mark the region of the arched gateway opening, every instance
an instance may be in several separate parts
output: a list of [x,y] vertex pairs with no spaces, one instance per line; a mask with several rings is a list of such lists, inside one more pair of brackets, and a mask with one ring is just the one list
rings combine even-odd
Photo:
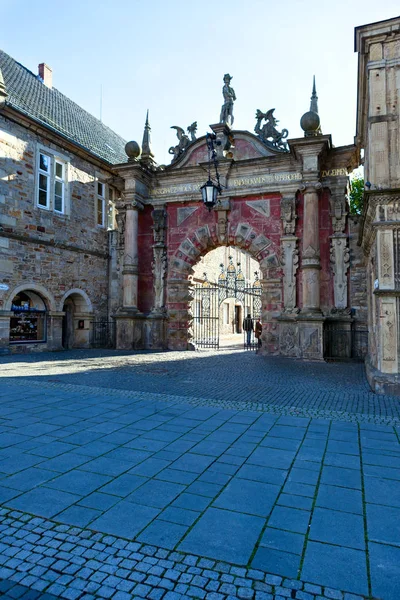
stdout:
[[[218,348],[221,340],[220,328],[228,333],[229,328],[233,328],[233,333],[238,332],[241,347],[243,348],[243,322],[249,311],[253,318],[262,317],[265,346],[271,345],[270,350],[275,351],[276,339],[270,334],[274,325],[271,318],[271,311],[280,310],[282,305],[282,282],[277,275],[280,266],[275,243],[263,233],[243,220],[234,225],[230,224],[228,231],[214,226],[203,225],[191,232],[181,243],[170,260],[167,283],[168,337],[169,349],[184,349],[202,347]],[[204,273],[204,265],[215,249],[226,254],[226,263],[215,278],[196,277],[201,281],[195,281],[195,274]],[[252,335],[250,347],[255,347],[255,341]],[[246,267],[247,278],[243,273],[243,267]],[[228,304],[231,308],[224,308]]]
[[225,247],[219,247],[202,257],[194,267],[194,272],[190,279],[193,285],[192,293],[193,299],[191,303],[192,323],[190,330],[191,342],[195,348],[250,350],[258,349],[258,341],[255,335],[255,324],[257,319],[261,319],[262,314],[261,283],[259,277],[259,264],[246,252],[237,248]]

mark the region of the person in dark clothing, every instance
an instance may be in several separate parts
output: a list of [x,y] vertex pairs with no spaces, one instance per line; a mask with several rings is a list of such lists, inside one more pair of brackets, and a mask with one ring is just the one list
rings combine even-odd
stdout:
[[253,321],[251,317],[250,313],[249,313],[243,322],[243,329],[246,333],[246,340],[248,347],[251,343],[251,335],[253,331],[254,327]]
[[261,348],[262,344],[261,336],[262,334],[262,324],[260,318],[258,318],[255,325],[255,336],[258,342],[258,348]]

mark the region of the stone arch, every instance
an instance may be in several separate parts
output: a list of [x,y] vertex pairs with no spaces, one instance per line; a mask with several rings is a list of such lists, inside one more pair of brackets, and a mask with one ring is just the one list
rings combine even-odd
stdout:
[[64,349],[77,348],[85,348],[90,346],[90,330],[92,325],[93,315],[93,309],[91,301],[86,292],[78,288],[74,288],[66,292],[60,302],[60,310],[64,313],[62,325],[62,345]]
[[73,300],[76,306],[79,310],[79,312],[88,312],[93,313],[93,307],[90,299],[86,292],[78,288],[74,288],[66,292],[63,296],[59,304],[59,310],[62,311],[66,300],[69,296],[74,296]]
[[27,291],[31,291],[36,292],[41,296],[46,305],[47,311],[56,311],[56,302],[53,295],[43,286],[39,284],[31,282],[27,282],[18,286],[11,291],[5,304],[5,310],[9,311],[11,310],[12,302],[13,298],[21,292]]
[[[194,230],[186,236],[170,259],[167,282],[167,307],[169,319],[168,324],[168,340],[170,349],[183,350],[188,348],[189,338],[188,332],[191,322],[190,303],[193,299],[189,277],[193,272],[193,267],[203,255],[219,246],[234,246],[246,251],[259,263],[262,281],[277,277],[280,266],[278,251],[274,243],[262,233],[258,231],[247,222],[239,222],[235,228],[226,234],[219,232],[216,225],[204,225]],[[267,307],[266,291],[263,286],[263,305]]]
[[223,238],[218,233],[215,226],[204,225],[196,229],[183,240],[179,247],[171,258],[169,273],[169,278],[181,278],[189,275],[193,265],[197,263],[201,256],[206,254],[213,249],[221,245],[230,246],[234,246],[244,250],[250,254],[253,258],[259,262],[260,268],[263,278],[267,278],[272,268],[274,270],[280,266],[280,261],[278,251],[273,242],[262,233],[258,232],[249,224],[245,222],[240,222],[235,229]]

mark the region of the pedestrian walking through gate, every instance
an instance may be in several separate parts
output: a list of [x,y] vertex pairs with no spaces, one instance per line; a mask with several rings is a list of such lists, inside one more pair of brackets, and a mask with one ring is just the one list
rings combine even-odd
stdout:
[[[202,284],[194,286],[193,295],[193,309],[192,342],[196,348],[205,348],[220,349],[221,320],[224,320],[224,326],[233,326],[232,334],[243,334],[243,348],[250,350],[256,350],[259,345],[252,329],[250,337],[244,329],[244,320],[249,313],[254,324],[258,318],[261,318],[261,282],[256,271],[253,284],[246,280],[242,272],[240,263],[234,266],[232,257],[229,257],[229,264],[226,270],[223,264],[220,265],[221,271],[217,282],[210,282],[205,272]],[[230,317],[228,299],[235,299],[234,314]]]

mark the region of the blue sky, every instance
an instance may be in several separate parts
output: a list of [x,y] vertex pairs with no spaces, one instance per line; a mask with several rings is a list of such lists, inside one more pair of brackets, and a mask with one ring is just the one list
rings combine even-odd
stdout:
[[234,110],[235,128],[254,131],[256,108],[265,111],[273,107],[280,127],[289,129],[289,138],[302,135],[298,120],[309,107],[313,73],[316,77],[322,133],[331,133],[336,146],[352,143],[355,135],[357,59],[354,50],[354,26],[395,17],[400,13],[399,0],[387,0],[381,3],[371,0],[304,1],[296,0],[205,0],[201,2],[173,0],[88,0],[60,2],[21,0],[1,1],[1,48],[36,74],[39,62],[46,62],[53,70],[53,85],[95,116],[100,117],[100,91],[102,87],[102,121],[126,139],[141,141],[146,110],[150,110],[153,150],[159,163],[170,163],[168,148],[177,142],[173,124],[185,128],[197,119],[199,136],[205,134],[209,124],[218,122],[222,99],[223,74],[229,72],[237,97]]

